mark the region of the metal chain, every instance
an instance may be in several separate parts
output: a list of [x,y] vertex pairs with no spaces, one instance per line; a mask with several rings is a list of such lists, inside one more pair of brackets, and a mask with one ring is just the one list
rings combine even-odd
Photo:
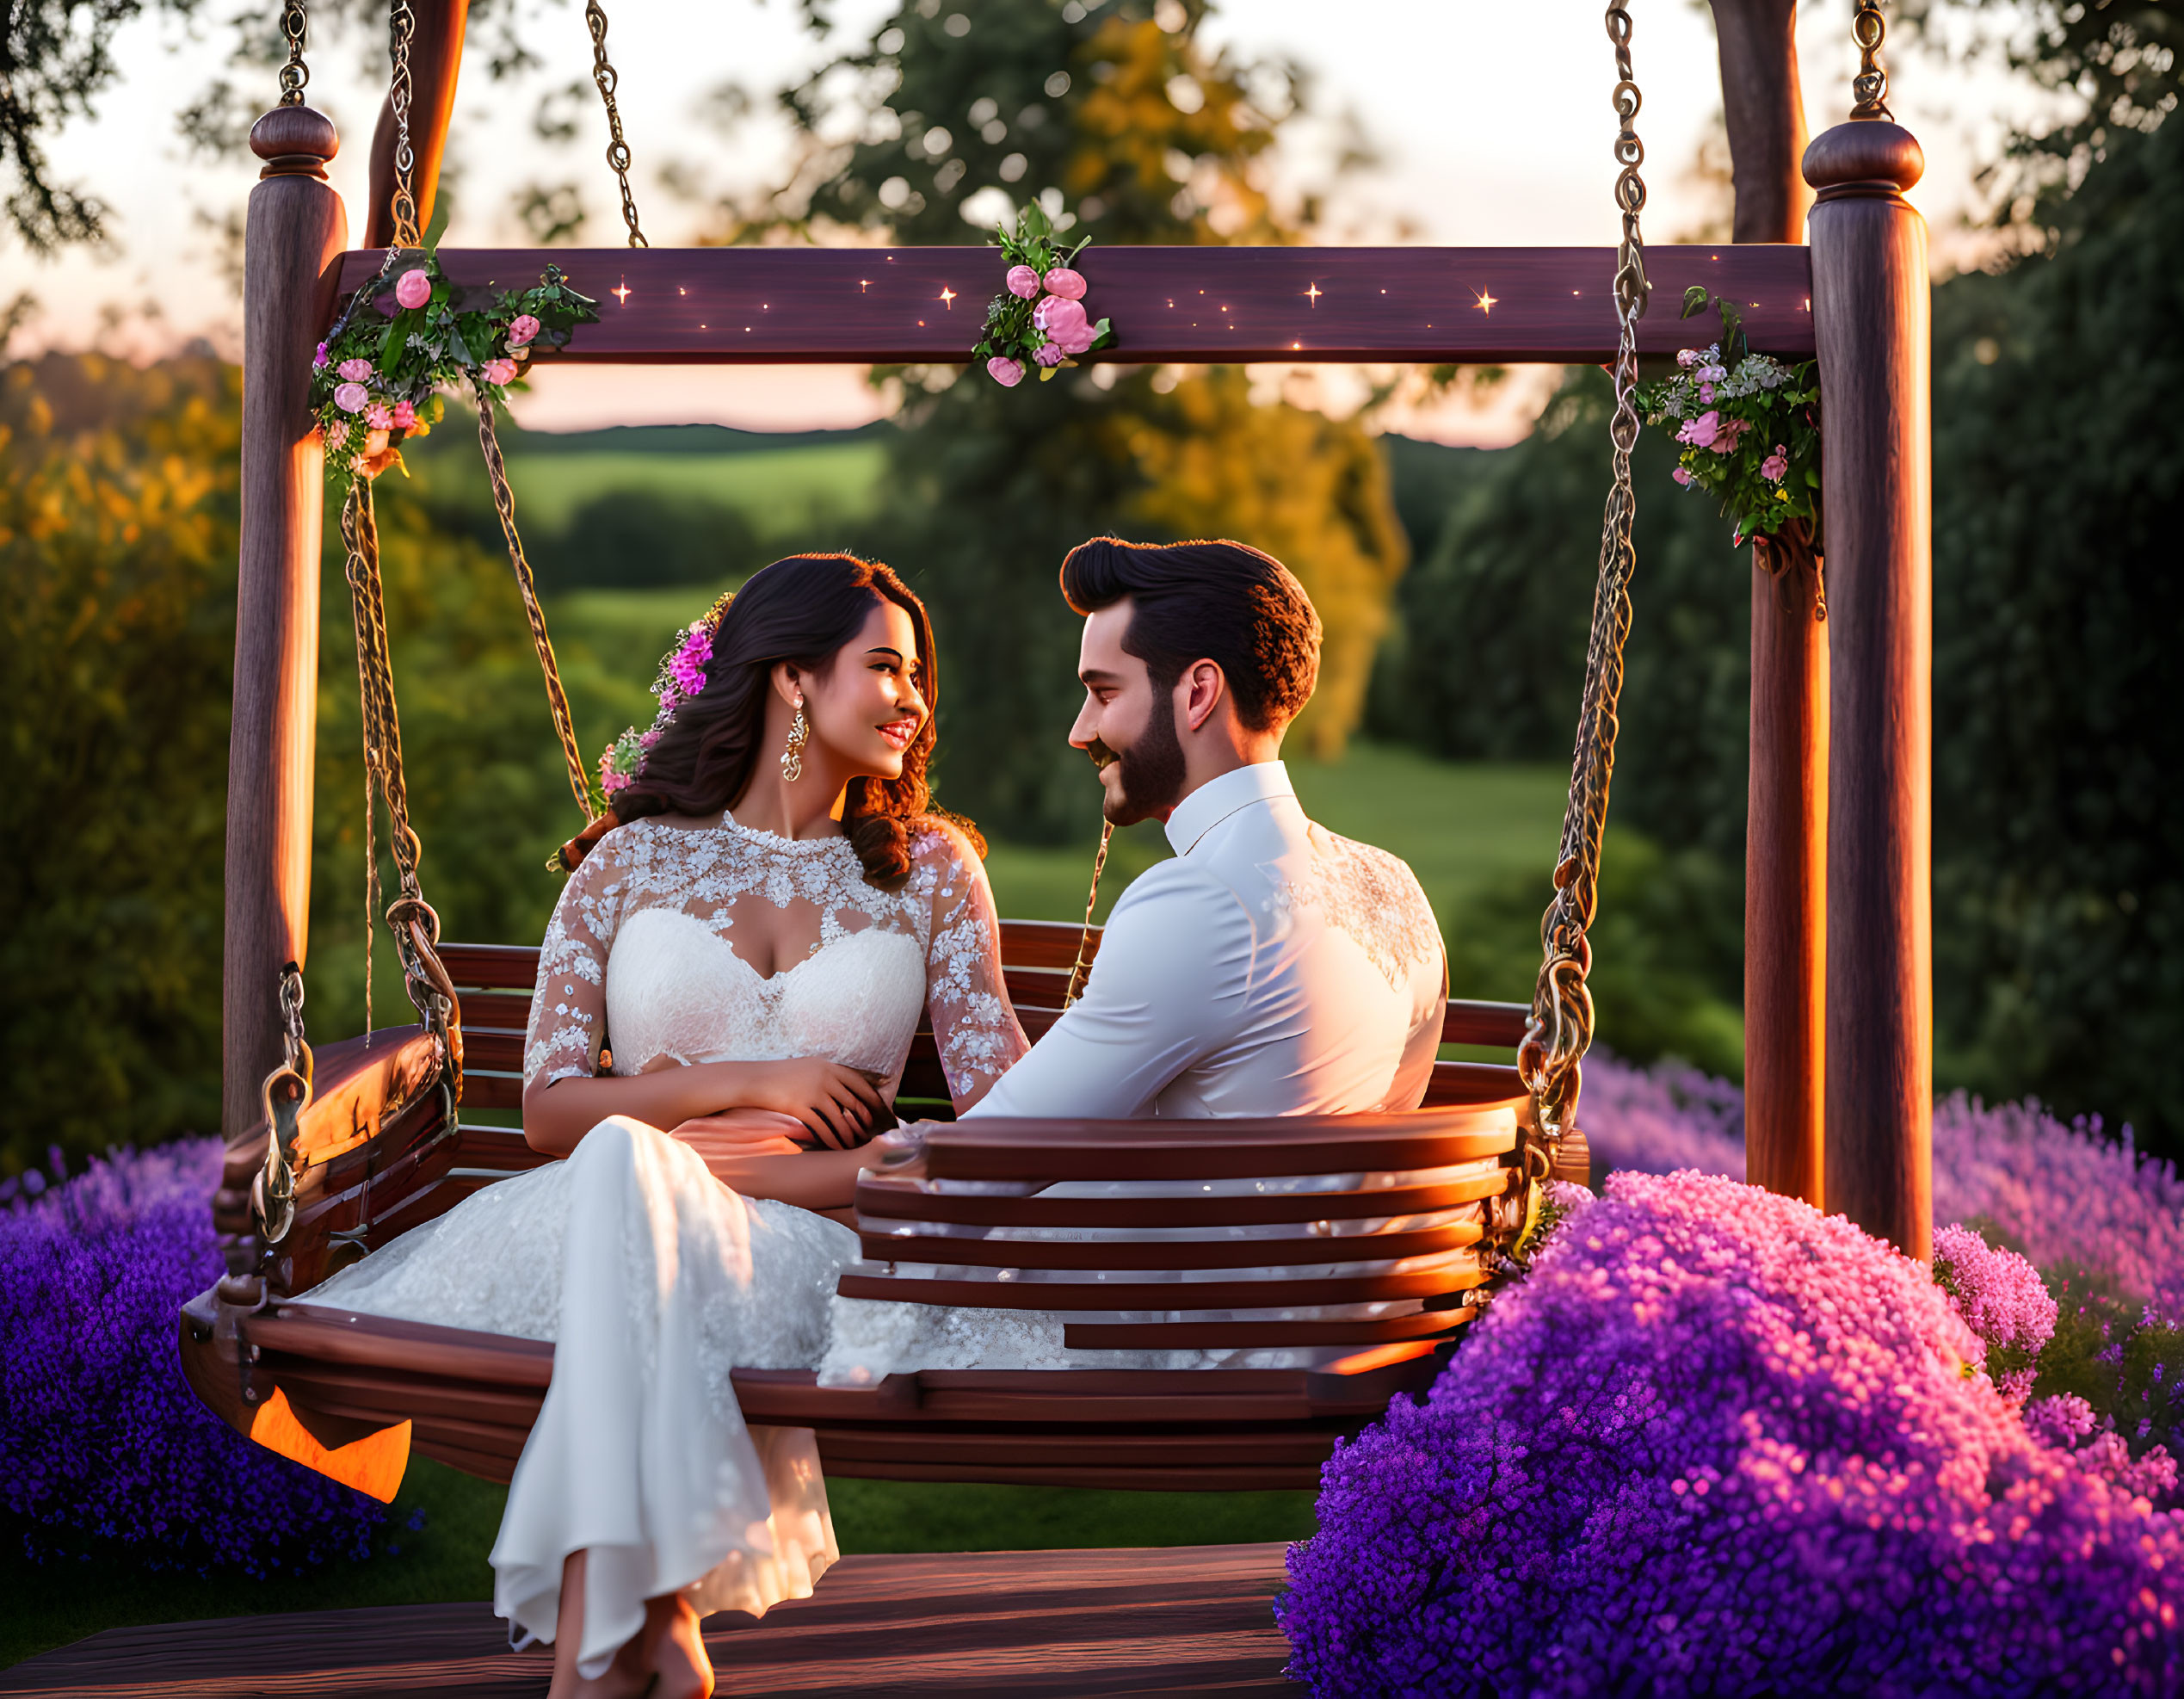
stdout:
[[278,74],[281,94],[278,104],[284,107],[302,105],[305,102],[305,90],[310,79],[304,53],[307,22],[304,0],[287,0],[281,16],[281,27],[287,44],[287,59]]
[[[284,1060],[268,1074],[262,1086],[262,1099],[268,1134],[267,1152],[250,1189],[250,1206],[265,1246],[271,1247],[284,1240],[294,1220],[295,1155],[300,1116],[312,1100],[313,1063],[303,1022],[305,989],[299,965],[292,960],[281,967],[279,995]],[[233,1269],[231,1272],[255,1274],[255,1270]]]
[[1081,997],[1090,970],[1089,954],[1093,921],[1101,876],[1108,854],[1114,829],[1112,820],[1105,820],[1095,857],[1077,953],[1064,993],[1064,1009],[1070,1007]]
[[593,46],[594,61],[593,77],[604,103],[609,134],[606,159],[618,177],[623,216],[628,232],[627,245],[632,248],[650,247],[642,232],[628,176],[632,158],[625,139],[615,96],[619,76],[608,58],[606,42],[608,20],[598,0],[587,0],[585,15]]
[[1595,913],[1600,859],[1612,775],[1624,648],[1631,621],[1630,583],[1636,565],[1632,534],[1636,506],[1630,462],[1640,425],[1636,404],[1638,324],[1648,303],[1639,216],[1647,198],[1641,171],[1644,150],[1633,126],[1642,102],[1630,56],[1632,19],[1623,3],[1607,6],[1605,24],[1615,53],[1618,79],[1611,99],[1621,125],[1613,151],[1621,167],[1613,192],[1623,225],[1613,292],[1619,332],[1611,427],[1613,485],[1605,509],[1598,576],[1570,792],[1554,878],[1556,893],[1542,919],[1543,961],[1518,1062],[1552,1158],[1564,1130],[1571,1127],[1581,1087],[1581,1064],[1593,1035],[1594,1008],[1587,981],[1591,954],[1587,930]]
[[597,819],[604,809],[604,801],[595,795],[582,754],[530,565],[515,523],[513,496],[498,444],[488,386],[482,376],[473,374],[478,407],[479,440],[498,517],[545,681],[551,715],[563,750],[571,789],[588,821]]
[[1886,35],[1886,23],[1880,0],[1858,0],[1852,23],[1852,35],[1861,53],[1860,68],[1853,83],[1854,102],[1851,115],[1854,120],[1892,119],[1893,115],[1886,102],[1888,77],[1879,54]]
[[392,0],[390,14],[390,42],[392,67],[389,101],[397,127],[393,163],[395,178],[391,207],[394,232],[392,250],[414,249],[421,245],[413,185],[416,161],[411,142],[410,114],[414,91],[410,53],[416,29],[416,19],[409,0]]

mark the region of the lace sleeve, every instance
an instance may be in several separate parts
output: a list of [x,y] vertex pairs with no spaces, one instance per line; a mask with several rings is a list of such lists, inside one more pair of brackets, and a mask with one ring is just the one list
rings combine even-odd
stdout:
[[626,868],[616,846],[608,838],[601,840],[566,884],[543,938],[524,1057],[525,1084],[592,1074],[604,1028],[606,967],[627,885]]
[[1008,998],[1001,968],[999,925],[989,880],[968,841],[949,828],[921,834],[914,854],[933,869],[933,917],[927,960],[927,1001],[939,1054],[955,1106],[959,1113],[981,1098],[1029,1047]]

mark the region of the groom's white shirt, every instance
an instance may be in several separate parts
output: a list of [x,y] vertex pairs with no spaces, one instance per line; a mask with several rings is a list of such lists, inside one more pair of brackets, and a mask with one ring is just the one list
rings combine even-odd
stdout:
[[1397,856],[1330,834],[1304,815],[1282,763],[1248,764],[1204,784],[1175,807],[1165,829],[1176,855],[1138,877],[1114,905],[1083,995],[968,1114],[1042,1117],[1243,1116],[1410,1109],[1422,1100],[1439,1042],[1447,976],[1440,932],[1417,880]]

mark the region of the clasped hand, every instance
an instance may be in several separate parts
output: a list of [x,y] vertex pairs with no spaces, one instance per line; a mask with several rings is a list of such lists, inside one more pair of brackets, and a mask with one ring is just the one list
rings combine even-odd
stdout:
[[[676,1137],[719,1132],[750,1137],[750,1123],[736,1120],[737,1109],[768,1110],[798,1122],[819,1149],[845,1150],[867,1143],[889,1109],[878,1088],[866,1074],[824,1057],[805,1056],[777,1060],[733,1064],[737,1075],[735,1104],[713,1114],[688,1119],[671,1130]],[[682,1064],[663,1056],[648,1066],[645,1072]]]

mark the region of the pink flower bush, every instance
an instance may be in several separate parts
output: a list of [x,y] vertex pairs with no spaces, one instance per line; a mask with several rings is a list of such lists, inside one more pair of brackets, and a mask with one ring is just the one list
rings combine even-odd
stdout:
[[521,348],[532,342],[540,331],[540,323],[535,317],[528,314],[521,314],[511,321],[507,335],[507,341],[511,349]]
[[401,307],[412,310],[423,307],[430,298],[432,288],[431,280],[426,271],[421,268],[405,271],[397,281],[394,293]]
[[336,368],[338,377],[348,382],[361,383],[369,379],[373,374],[373,364],[368,360],[359,357],[343,361]]
[[369,404],[369,393],[361,383],[351,380],[342,383],[336,388],[333,398],[336,404],[343,411],[353,414],[360,412]]
[[488,384],[503,386],[514,380],[517,374],[518,368],[515,361],[503,357],[498,357],[484,361],[480,373]]
[[1018,264],[1010,267],[1005,275],[1005,286],[1010,293],[1021,299],[1031,300],[1040,293],[1040,282],[1039,274],[1028,265]]
[[986,369],[990,376],[1004,386],[1014,387],[1023,380],[1024,369],[1016,361],[1002,356],[995,356],[987,361]]
[[1983,1347],[1924,1270],[1842,1219],[1728,1180],[1689,1173],[1613,1176],[1602,1198],[1577,1210],[1477,1326],[1422,1406],[1398,1398],[1382,1422],[1338,1449],[1323,1471],[1318,1533],[1290,1552],[1291,1588],[1276,1607],[1293,1652],[1289,1671],[1319,1694],[1983,1694],[2175,1692],[2184,1676],[2176,1610],[2184,1598],[2184,1518],[2156,1510],[2112,1446],[2083,1459],[2041,1443],[1983,1376],[1965,1373]]
[[2039,1353],[2055,1332],[2058,1307],[2029,1260],[2012,1251],[1990,1248],[1977,1233],[1953,1223],[1934,1234],[1933,1273],[1968,1326],[1990,1348]]
[[1079,272],[1065,265],[1050,268],[1038,281],[1049,295],[1072,301],[1081,301],[1087,292],[1087,281]]

